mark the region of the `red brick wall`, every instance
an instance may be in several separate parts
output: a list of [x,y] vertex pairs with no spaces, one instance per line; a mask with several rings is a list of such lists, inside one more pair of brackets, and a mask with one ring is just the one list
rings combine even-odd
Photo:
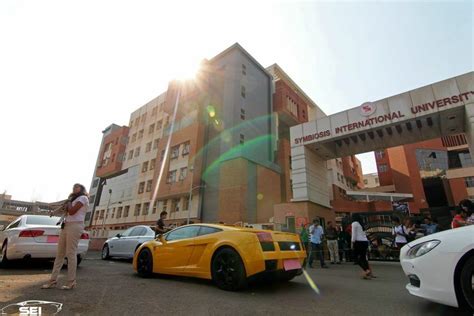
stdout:
[[449,184],[451,191],[454,205],[458,205],[461,200],[468,198],[468,195],[466,186],[464,178],[456,178],[454,179],[449,179]]
[[279,112],[283,111],[288,114],[293,116],[287,109],[287,97],[289,97],[297,104],[298,110],[298,116],[294,117],[299,123],[308,122],[308,106],[304,100],[282,80],[278,80],[275,85],[275,92],[273,96],[273,107],[274,111]]
[[[125,126],[120,128],[112,132],[104,138],[103,146],[100,150],[100,158],[99,166],[96,173],[98,177],[103,177],[121,171],[122,167],[122,161],[119,156],[125,154],[126,144],[123,139],[128,136],[129,127]],[[107,165],[101,166],[102,162],[102,158],[104,154],[106,146],[110,143],[112,143],[111,157]]]

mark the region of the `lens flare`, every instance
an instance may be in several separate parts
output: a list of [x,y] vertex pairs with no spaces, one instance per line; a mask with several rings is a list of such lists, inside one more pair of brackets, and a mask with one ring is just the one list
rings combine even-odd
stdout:
[[306,271],[307,270],[303,269],[303,274],[305,277],[308,283],[315,293],[319,295],[320,293],[320,291],[318,287]]
[[262,193],[258,193],[257,195],[257,199],[259,200],[263,200],[264,196]]

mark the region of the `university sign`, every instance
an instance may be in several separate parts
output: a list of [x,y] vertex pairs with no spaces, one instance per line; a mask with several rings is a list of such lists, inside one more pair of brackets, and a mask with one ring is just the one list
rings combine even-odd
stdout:
[[318,124],[318,121],[329,120],[330,124],[326,129],[307,134],[303,131],[303,135],[292,139],[294,145],[303,145],[306,143],[323,140],[332,136],[339,136],[349,132],[355,132],[375,126],[394,123],[408,119],[412,119],[423,114],[434,111],[438,111],[448,106],[452,106],[461,105],[465,102],[474,100],[474,91],[470,91],[462,93],[420,104],[412,105],[407,104],[403,105],[393,106],[393,108],[398,108],[398,110],[385,113],[377,114],[377,104],[370,102],[364,103],[359,108],[359,119],[354,121],[334,126],[331,117],[318,120],[315,124]]

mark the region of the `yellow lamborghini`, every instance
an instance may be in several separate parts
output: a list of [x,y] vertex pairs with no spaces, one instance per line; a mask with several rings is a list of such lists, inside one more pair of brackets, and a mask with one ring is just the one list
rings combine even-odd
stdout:
[[187,276],[213,280],[218,287],[225,290],[238,290],[245,287],[250,278],[263,274],[270,274],[282,281],[288,281],[301,274],[306,255],[298,235],[291,233],[209,224],[193,224],[179,227],[142,244],[135,253],[133,260],[133,267],[141,277],[149,277],[154,273]]

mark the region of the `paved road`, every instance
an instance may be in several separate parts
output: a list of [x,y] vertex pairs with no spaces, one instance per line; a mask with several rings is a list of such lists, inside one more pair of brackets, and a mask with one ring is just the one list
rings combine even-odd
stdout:
[[335,265],[326,270],[316,269],[307,271],[322,291],[319,296],[309,287],[305,278],[301,276],[286,284],[274,284],[256,285],[243,292],[227,292],[217,289],[211,282],[181,277],[158,277],[151,279],[142,279],[134,274],[130,262],[117,260],[111,261],[101,261],[96,253],[91,253],[78,270],[78,287],[72,291],[63,291],[58,289],[40,290],[39,286],[49,278],[50,264],[38,263],[0,270],[0,307],[13,303],[29,300],[44,300],[64,303],[62,315],[146,315],[162,313],[169,315],[314,315],[399,315],[462,315],[457,310],[423,300],[409,295],[404,288],[406,281],[402,271],[398,264],[390,263],[373,263],[374,271],[379,277],[370,281],[359,279],[359,270],[351,264]]

